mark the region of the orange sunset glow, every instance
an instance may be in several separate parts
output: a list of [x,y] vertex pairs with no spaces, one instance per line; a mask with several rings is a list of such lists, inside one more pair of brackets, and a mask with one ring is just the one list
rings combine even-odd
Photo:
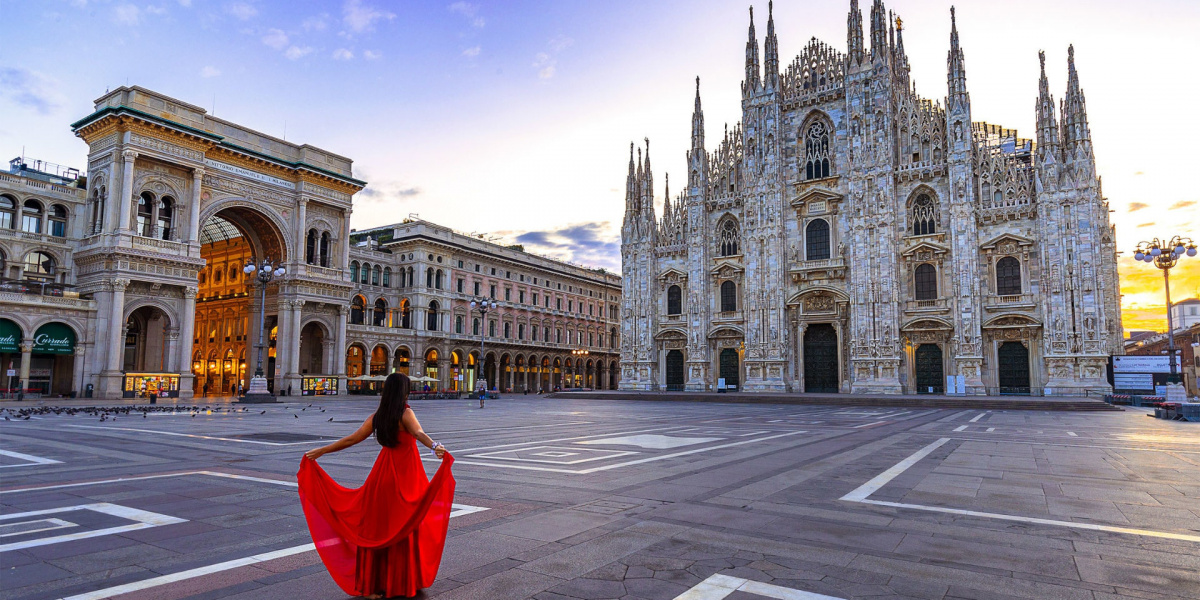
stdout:
[[[1124,330],[1152,330],[1161,332],[1166,330],[1166,314],[1162,271],[1151,264],[1134,260],[1130,252],[1126,252],[1119,261],[1122,301],[1122,317]],[[1172,297],[1174,303],[1185,299],[1200,297],[1200,256],[1192,258],[1184,256],[1170,272]]]

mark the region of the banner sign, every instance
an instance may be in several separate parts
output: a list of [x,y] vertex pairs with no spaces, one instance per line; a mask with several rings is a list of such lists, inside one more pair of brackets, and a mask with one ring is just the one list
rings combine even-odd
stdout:
[[76,338],[74,332],[67,326],[61,323],[47,323],[38,329],[34,337],[33,353],[52,354],[74,354]]
[[205,158],[205,165],[209,167],[244,177],[254,179],[258,181],[293,190],[297,189],[297,184],[286,180],[241,167],[218,161],[209,158]]
[[[1170,367],[1167,356],[1112,356],[1113,373],[1170,373]],[[1177,355],[1174,360],[1177,370],[1180,365],[1180,359]]]
[[0,353],[19,353],[22,336],[19,326],[7,319],[0,319]]

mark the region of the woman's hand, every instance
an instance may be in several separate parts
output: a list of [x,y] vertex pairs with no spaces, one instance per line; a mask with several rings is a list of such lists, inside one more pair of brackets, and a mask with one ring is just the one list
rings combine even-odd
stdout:
[[309,451],[305,453],[305,457],[315,461],[321,456],[327,452],[324,448],[316,448]]
[[444,455],[445,455],[446,451],[445,447],[440,443],[435,446],[434,451],[438,459],[443,459]]

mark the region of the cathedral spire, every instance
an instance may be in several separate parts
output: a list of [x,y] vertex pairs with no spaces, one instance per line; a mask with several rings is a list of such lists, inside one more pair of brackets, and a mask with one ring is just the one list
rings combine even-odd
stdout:
[[748,32],[748,40],[746,46],[746,71],[745,80],[743,83],[743,95],[747,96],[760,87],[759,54],[753,19],[753,8],[751,5],[750,10],[750,22]]
[[889,50],[887,37],[888,35],[888,26],[886,20],[886,12],[882,0],[874,0],[871,13],[871,53],[872,61],[877,61],[882,60],[886,57]]
[[[667,226],[671,225],[673,217],[673,212],[671,206],[671,200],[669,188],[669,173],[665,173],[664,205],[663,212],[663,223]],[[664,227],[664,229],[669,229],[669,227]]]
[[1039,83],[1039,96],[1036,109],[1037,135],[1037,161],[1039,165],[1047,165],[1059,161],[1060,140],[1053,99],[1049,90],[1049,86],[1045,68],[1045,51],[1039,51],[1039,59],[1041,68]]
[[1090,151],[1090,131],[1087,120],[1085,97],[1080,86],[1075,64],[1073,45],[1068,47],[1068,84],[1062,107],[1062,138],[1065,153],[1072,154],[1081,149],[1085,151]]
[[909,88],[909,77],[910,67],[905,53],[902,32],[902,20],[897,14],[892,18],[895,25],[895,37],[896,41],[894,53],[895,57],[894,66],[897,78],[902,83],[901,87],[905,88]]
[[862,24],[862,14],[858,4],[858,0],[851,0],[850,10],[847,19],[847,37],[848,55],[851,65],[861,65],[864,57],[864,48]]
[[952,25],[950,41],[950,49],[948,53],[948,87],[947,110],[950,111],[968,109],[970,101],[966,86],[964,55],[961,49],[956,23],[955,7],[951,6],[951,15]]
[[768,18],[767,33],[764,42],[764,87],[772,91],[778,87],[779,77],[779,66],[778,45],[773,18],[773,0],[768,2]]

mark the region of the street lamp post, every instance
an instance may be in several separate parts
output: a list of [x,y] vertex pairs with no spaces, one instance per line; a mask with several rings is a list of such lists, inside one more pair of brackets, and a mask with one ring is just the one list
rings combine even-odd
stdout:
[[251,380],[246,392],[240,402],[254,403],[275,402],[275,398],[269,391],[263,368],[263,354],[266,343],[265,307],[266,291],[269,283],[276,277],[280,277],[286,272],[281,261],[273,261],[267,258],[257,265],[252,258],[243,268],[243,272],[248,276],[258,274],[252,280],[256,281],[260,289],[260,320],[259,337],[257,345],[257,362],[254,376]]
[[[585,356],[589,355],[589,351],[585,349],[572,349],[572,355],[578,357]],[[574,375],[576,377],[576,381],[572,383],[576,384],[580,383],[579,379],[586,377],[586,371],[585,376],[581,376],[577,371]]]
[[1139,242],[1136,248],[1135,259],[1153,264],[1163,272],[1167,315],[1168,342],[1169,384],[1175,384],[1180,382],[1176,364],[1176,350],[1173,332],[1173,320],[1171,314],[1171,305],[1169,285],[1169,272],[1177,263],[1182,256],[1194,257],[1198,254],[1196,244],[1189,238],[1180,236],[1175,236],[1165,243],[1156,238],[1149,242]]
[[484,404],[486,393],[486,380],[479,376],[484,373],[485,353],[485,339],[487,322],[486,315],[488,311],[498,308],[498,304],[495,300],[491,300],[487,298],[479,298],[470,302],[471,309],[479,312],[481,316],[480,323],[480,336],[481,350],[479,360],[477,364],[477,388],[480,381],[484,383],[483,390],[479,391],[480,409],[484,408]]

